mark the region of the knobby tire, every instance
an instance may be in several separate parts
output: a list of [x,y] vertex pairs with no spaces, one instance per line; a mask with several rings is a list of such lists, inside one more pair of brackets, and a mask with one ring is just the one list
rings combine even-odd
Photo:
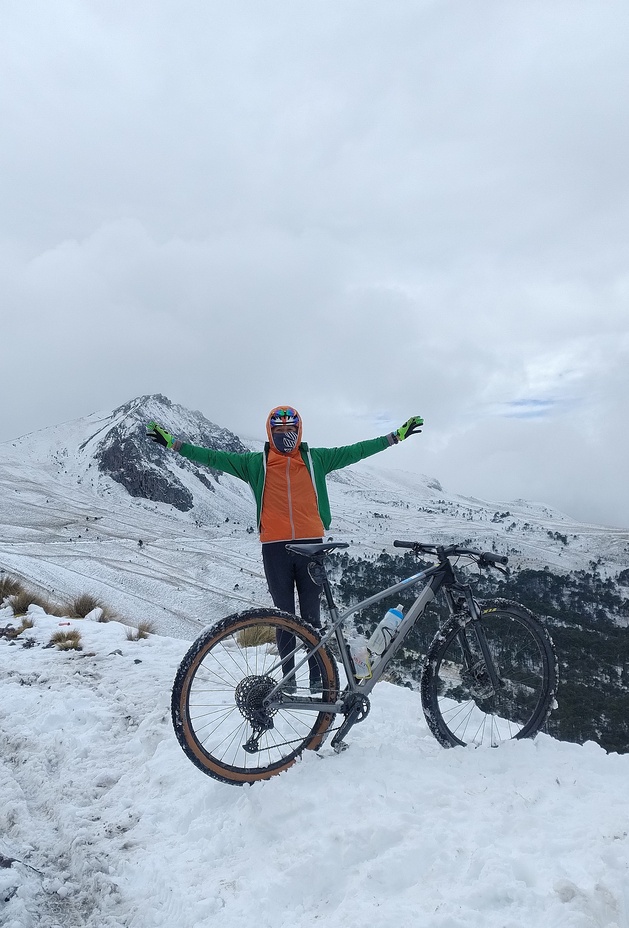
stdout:
[[[554,703],[557,681],[557,663],[552,640],[537,618],[526,608],[506,600],[481,603],[480,630],[469,615],[455,615],[440,629],[428,650],[421,680],[422,705],[427,724],[435,737],[445,748],[469,744],[495,746],[506,740],[532,737],[542,728]],[[498,681],[497,686],[492,683],[484,658],[481,641],[484,637]]]
[[[273,724],[265,731],[251,724],[263,714],[262,699],[284,675],[276,643],[277,632],[293,636],[300,649],[295,656],[296,664],[321,641],[318,631],[292,615],[273,609],[257,609],[229,616],[202,634],[193,644],[181,662],[172,690],[172,720],[177,739],[188,758],[204,773],[225,783],[241,785],[267,779],[288,769],[305,749],[317,749],[321,745],[333,719],[333,714],[316,711],[316,706],[301,710],[282,709],[281,704],[265,717]],[[321,680],[316,697],[319,701],[334,702],[340,689],[335,658],[325,646],[298,671],[294,681],[297,696],[310,696],[310,673]],[[258,739],[257,749],[249,754],[244,747],[252,737]]]

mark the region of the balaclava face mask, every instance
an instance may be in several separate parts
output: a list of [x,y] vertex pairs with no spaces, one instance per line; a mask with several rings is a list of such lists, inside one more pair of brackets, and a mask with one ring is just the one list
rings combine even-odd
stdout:
[[267,430],[271,444],[280,454],[290,454],[299,445],[301,434],[301,421],[298,413],[292,407],[286,406],[274,408],[267,419]]

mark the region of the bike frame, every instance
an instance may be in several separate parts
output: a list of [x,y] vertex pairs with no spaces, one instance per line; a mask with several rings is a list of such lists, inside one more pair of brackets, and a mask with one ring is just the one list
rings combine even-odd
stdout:
[[[334,601],[330,584],[322,558],[313,558],[310,566],[312,578],[323,588],[332,625],[321,639],[269,693],[264,701],[266,707],[280,706],[285,709],[315,709],[319,712],[343,712],[348,693],[367,696],[382,677],[391,661],[402,645],[407,635],[442,589],[451,615],[455,614],[455,601],[451,590],[464,595],[468,613],[472,620],[480,618],[480,613],[469,585],[458,583],[451,563],[446,560],[413,575],[375,594],[354,606],[340,613]],[[421,589],[399,626],[396,634],[385,649],[374,667],[371,678],[356,681],[348,643],[343,633],[344,622],[351,616],[424,580],[428,581]],[[332,640],[336,640],[348,683],[343,697],[332,703],[313,697],[277,697],[282,689],[320,648]],[[489,665],[493,666],[483,633],[480,637],[480,646]],[[281,659],[270,669],[269,674],[282,665]],[[284,661],[298,652],[298,648],[283,657]]]

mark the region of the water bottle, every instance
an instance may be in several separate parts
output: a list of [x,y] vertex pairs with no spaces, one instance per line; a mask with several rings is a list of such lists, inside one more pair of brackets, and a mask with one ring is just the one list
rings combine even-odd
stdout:
[[373,633],[367,644],[368,649],[371,653],[381,655],[385,649],[394,637],[403,618],[403,607],[401,604],[394,608],[389,609]]
[[368,679],[372,677],[372,671],[369,651],[366,638],[359,636],[352,641],[350,645],[350,652],[354,666],[354,675],[357,680]]

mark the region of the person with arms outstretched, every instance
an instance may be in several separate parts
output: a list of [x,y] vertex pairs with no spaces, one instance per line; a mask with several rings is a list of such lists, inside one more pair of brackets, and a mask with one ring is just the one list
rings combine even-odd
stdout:
[[[319,543],[330,526],[331,514],[326,482],[326,474],[350,465],[392,446],[421,431],[423,420],[420,416],[412,416],[398,429],[386,435],[346,446],[327,448],[311,448],[302,441],[302,419],[292,406],[277,406],[269,413],[266,425],[268,439],[262,452],[229,452],[195,446],[174,437],[154,421],[147,425],[148,438],[196,463],[205,465],[239,478],[249,484],[255,497],[265,575],[272,600],[278,609],[295,614],[295,588],[298,596],[301,619],[320,628],[320,588],[312,579],[308,570],[308,559],[287,551],[286,543]],[[294,659],[289,655],[294,646],[291,634],[278,632],[278,645],[285,675],[294,668]],[[313,664],[311,668],[311,688],[316,690],[317,680],[312,678]]]

